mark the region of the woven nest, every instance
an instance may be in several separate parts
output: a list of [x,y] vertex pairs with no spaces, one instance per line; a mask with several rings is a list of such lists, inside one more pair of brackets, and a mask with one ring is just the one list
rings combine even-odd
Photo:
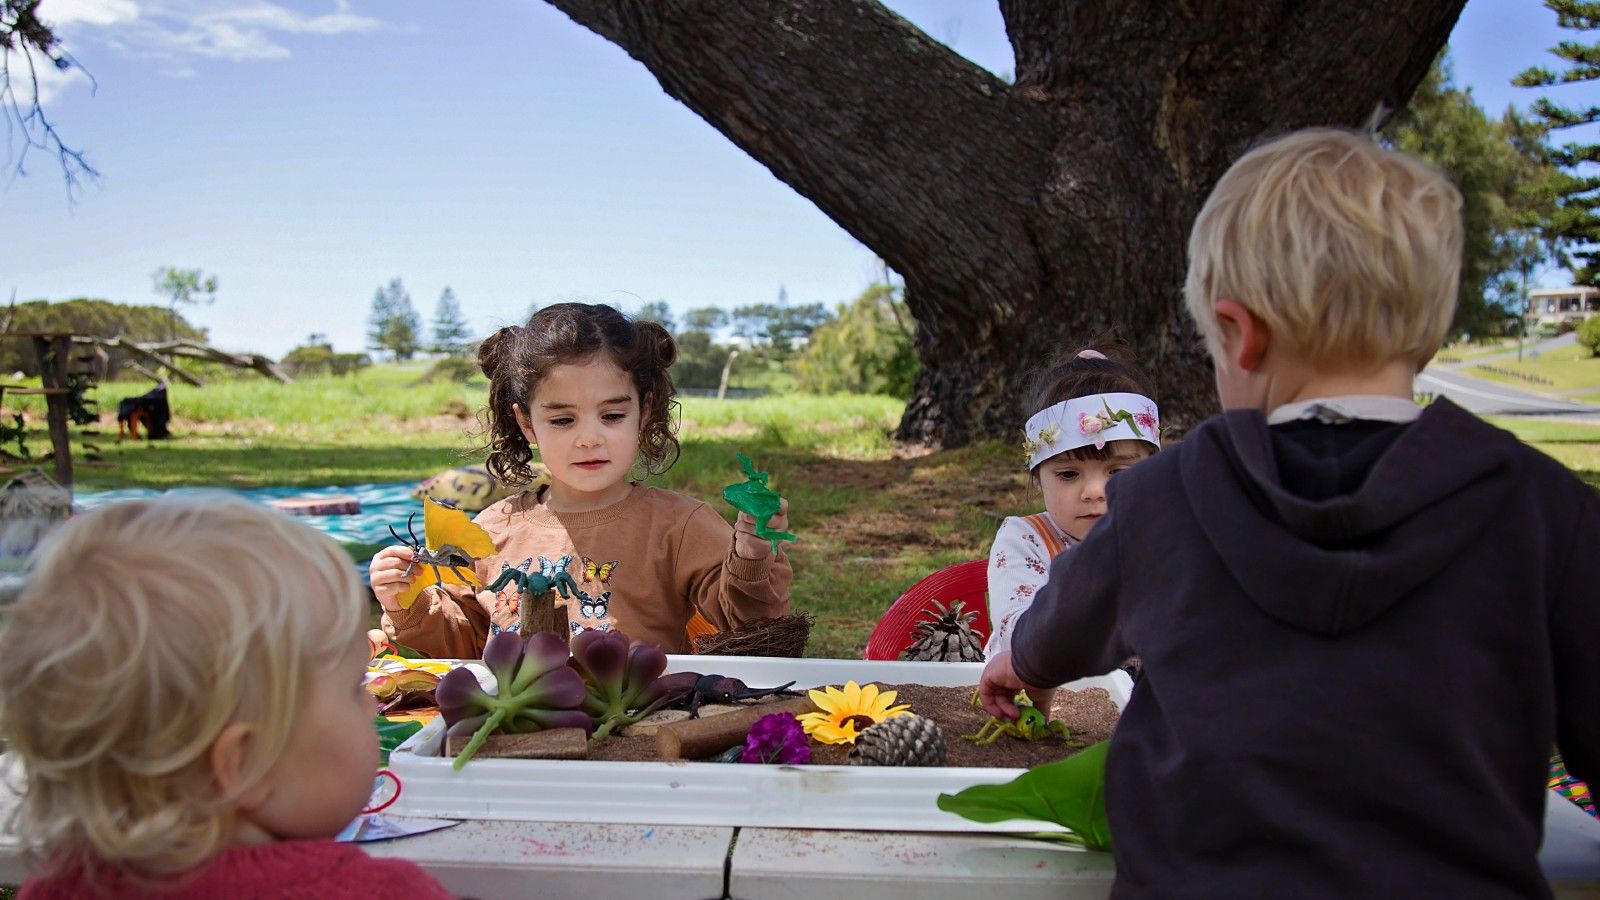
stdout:
[[814,619],[810,614],[800,613],[774,618],[753,620],[733,630],[704,636],[695,641],[694,652],[700,655],[751,656],[802,658]]
[[21,557],[30,553],[46,531],[68,518],[72,509],[72,494],[37,469],[21,473],[0,487],[0,558]]

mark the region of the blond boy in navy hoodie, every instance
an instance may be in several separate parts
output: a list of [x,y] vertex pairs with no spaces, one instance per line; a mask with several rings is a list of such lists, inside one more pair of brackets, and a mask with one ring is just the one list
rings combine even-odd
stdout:
[[1211,352],[1224,413],[1201,424],[1174,448],[1123,474],[1112,486],[1108,514],[1078,549],[1055,560],[1048,583],[1017,626],[1011,652],[991,660],[979,689],[991,713],[1014,717],[1013,693],[1108,671],[1137,654],[1144,670],[1111,743],[1105,793],[1118,864],[1115,897],[1540,897],[1551,893],[1538,862],[1549,753],[1557,745],[1577,778],[1600,779],[1600,590],[1591,568],[1600,537],[1600,497],[1562,466],[1444,399],[1420,409],[1412,401],[1412,378],[1439,348],[1453,315],[1462,245],[1459,194],[1440,173],[1355,133],[1315,128],[1281,137],[1245,155],[1220,179],[1191,232],[1186,302]]

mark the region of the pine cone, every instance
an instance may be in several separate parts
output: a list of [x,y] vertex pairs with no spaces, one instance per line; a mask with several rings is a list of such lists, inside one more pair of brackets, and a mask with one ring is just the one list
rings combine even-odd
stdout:
[[977,612],[963,612],[964,602],[957,600],[948,608],[935,601],[933,610],[913,627],[913,634],[918,639],[904,652],[907,661],[984,661],[982,643],[970,624],[977,617]]
[[903,766],[943,766],[946,760],[946,743],[941,727],[931,719],[909,714],[891,718],[867,728],[859,734],[848,756],[848,763],[858,765]]

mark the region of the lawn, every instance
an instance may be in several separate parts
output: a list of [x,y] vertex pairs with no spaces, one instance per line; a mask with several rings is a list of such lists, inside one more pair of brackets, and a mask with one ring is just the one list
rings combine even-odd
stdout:
[[[983,557],[1001,518],[1042,508],[1042,501],[1028,485],[1015,449],[996,441],[939,453],[906,452],[888,438],[900,414],[900,402],[882,396],[787,396],[748,400],[684,399],[681,411],[682,459],[655,483],[707,500],[731,520],[733,513],[720,499],[721,486],[741,479],[736,452],[750,454],[791,502],[791,527],[802,539],[789,550],[796,574],[793,605],[818,617],[808,652],[814,656],[857,657],[880,614],[897,596],[922,576],[954,562]],[[484,398],[484,384],[416,383],[423,368],[382,366],[352,377],[308,379],[286,386],[255,378],[221,381],[201,389],[173,385],[174,438],[164,442],[117,443],[110,412],[102,415],[101,434],[88,436],[100,459],[78,466],[78,486],[85,491],[121,487],[320,485],[415,480],[480,456],[469,451],[480,444],[476,413]],[[1497,421],[1600,487],[1600,427],[1511,418]],[[98,391],[101,407],[112,411],[118,398],[144,391],[146,383],[107,384]],[[30,408],[29,449],[38,454],[48,447],[41,416]],[[352,545],[351,554],[363,559],[373,548]],[[84,437],[75,437],[75,456],[82,460]]]
[[1488,364],[1498,369],[1546,379],[1549,383],[1540,383],[1510,376],[1474,365],[1463,370],[1465,374],[1538,392],[1553,393],[1579,392],[1587,388],[1600,395],[1600,360],[1591,356],[1585,347],[1570,345],[1542,352],[1536,357],[1526,354],[1520,364],[1514,358],[1497,360]]
[[1562,421],[1516,417],[1491,417],[1489,421],[1510,431],[1532,446],[1561,462],[1586,482],[1600,489],[1600,426]]
[[[814,656],[857,657],[881,611],[918,578],[944,565],[983,556],[1001,517],[1036,508],[1011,450],[996,443],[930,455],[907,455],[889,439],[902,405],[886,396],[788,396],[748,400],[683,399],[681,409],[682,458],[654,483],[711,501],[730,520],[734,511],[719,499],[722,486],[742,479],[735,453],[750,454],[791,502],[791,524],[802,540],[790,550],[795,571],[794,606],[818,617],[808,652]],[[85,491],[126,487],[320,485],[419,480],[447,467],[481,459],[477,412],[485,397],[485,384],[416,383],[425,367],[380,366],[353,376],[312,378],[284,386],[253,376],[219,381],[199,389],[177,384],[170,387],[174,438],[163,442],[117,442],[112,412],[118,399],[145,391],[148,382],[107,383],[97,391],[103,419],[97,434],[74,432],[77,487]],[[40,403],[13,404],[29,417],[28,449],[38,455],[49,447]],[[351,555],[364,558],[373,548],[351,545]]]
[[1447,364],[1465,362],[1515,350],[1517,343],[1516,338],[1493,338],[1480,342],[1472,342],[1448,345],[1442,348],[1435,358],[1436,363]]

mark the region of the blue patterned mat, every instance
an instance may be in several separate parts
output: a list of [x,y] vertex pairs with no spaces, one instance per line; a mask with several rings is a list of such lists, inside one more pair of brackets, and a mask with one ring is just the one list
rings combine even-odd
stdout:
[[[382,544],[394,543],[388,526],[404,535],[408,516],[421,511],[421,504],[410,495],[417,486],[417,481],[320,487],[276,487],[238,490],[223,488],[177,488],[167,491],[134,488],[99,492],[76,492],[73,505],[79,510],[86,510],[109,503],[168,494],[193,494],[222,491],[265,505],[274,500],[299,497],[320,498],[351,496],[360,501],[361,513],[353,515],[299,516],[295,518],[320,530],[341,543]],[[365,581],[366,559],[356,561]],[[421,523],[419,514],[414,528],[421,536]]]

